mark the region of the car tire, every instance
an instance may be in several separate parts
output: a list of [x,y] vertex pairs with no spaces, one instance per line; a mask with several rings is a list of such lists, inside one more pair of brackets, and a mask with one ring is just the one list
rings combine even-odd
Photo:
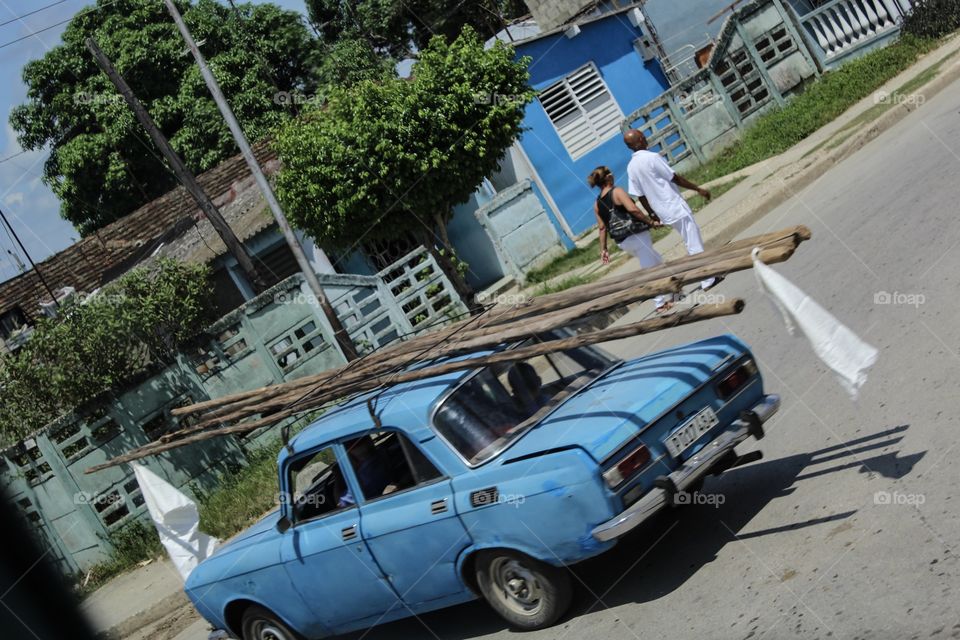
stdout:
[[251,605],[243,613],[241,625],[242,640],[302,640],[302,636],[293,631],[274,614],[265,608],[255,605]]
[[551,626],[565,613],[571,601],[572,589],[569,575],[566,569],[555,567],[512,550],[484,550],[479,553],[476,560],[476,579],[481,593],[494,610],[511,625],[522,630],[534,630]]

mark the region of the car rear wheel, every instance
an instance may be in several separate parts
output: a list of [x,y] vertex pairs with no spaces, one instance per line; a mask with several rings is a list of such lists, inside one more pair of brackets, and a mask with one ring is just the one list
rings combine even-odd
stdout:
[[494,610],[512,625],[522,630],[533,630],[550,626],[565,612],[570,603],[572,590],[568,573],[564,570],[539,561],[520,553],[508,550],[488,550],[478,553],[476,568],[477,583],[484,597]]
[[290,629],[271,612],[259,606],[253,605],[245,610],[242,619],[242,640],[299,640],[300,636]]

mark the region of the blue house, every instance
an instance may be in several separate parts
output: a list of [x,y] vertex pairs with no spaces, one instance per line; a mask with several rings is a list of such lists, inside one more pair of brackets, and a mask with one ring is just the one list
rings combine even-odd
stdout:
[[585,184],[588,173],[598,165],[608,165],[622,183],[630,154],[621,141],[620,125],[626,115],[661,95],[670,85],[659,62],[663,54],[655,29],[640,8],[640,2],[626,7],[604,11],[602,7],[588,15],[559,27],[541,32],[531,22],[513,25],[499,35],[500,39],[511,41],[519,57],[530,56],[531,85],[540,94],[527,108],[524,123],[525,131],[509,153],[500,175],[491,178],[495,188],[527,177],[536,185],[568,235],[579,235],[594,225],[593,203],[597,194]]

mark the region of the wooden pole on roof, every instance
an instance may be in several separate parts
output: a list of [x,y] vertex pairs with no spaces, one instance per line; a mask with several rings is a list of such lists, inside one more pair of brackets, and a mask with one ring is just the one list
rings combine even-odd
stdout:
[[254,265],[250,255],[224,219],[217,208],[157,126],[150,115],[120,74],[92,37],[88,37],[85,42],[101,70],[105,73],[120,93],[158,148],[178,180],[191,195],[222,240],[258,293],[266,289],[266,283]]
[[[499,326],[501,331],[509,323],[530,318],[537,318],[561,310],[569,311],[574,305],[591,303],[590,311],[603,311],[620,305],[638,301],[673,289],[667,278],[678,278],[683,284],[752,267],[749,251],[755,246],[762,247],[761,259],[769,265],[789,259],[798,244],[810,238],[810,231],[804,225],[780,231],[751,237],[693,256],[687,256],[656,267],[536,298],[528,303],[517,305],[499,305],[487,310],[485,315],[468,319],[407,341],[392,344],[351,366],[351,375],[363,371],[371,374],[382,372],[382,364],[390,368],[425,351],[430,358],[442,356],[448,346],[478,335],[490,335],[489,329]],[[343,367],[277,385],[250,390],[174,409],[171,414],[177,416],[237,408],[280,395],[288,390],[339,381],[345,374]],[[649,289],[637,289],[642,285],[654,285]]]
[[[537,356],[603,342],[622,339],[709,319],[740,313],[744,307],[745,302],[739,298],[718,304],[697,306],[667,315],[622,326],[593,331],[569,338],[559,339],[470,359],[448,362],[430,367],[371,377],[356,385],[354,391],[372,390],[384,385],[390,385],[419,380],[491,365],[522,361]],[[327,389],[295,407],[273,413],[267,417],[220,428],[197,432],[171,442],[155,442],[84,470],[88,474],[190,444],[226,435],[244,433],[275,423],[284,418],[319,407],[331,399],[331,390]]]

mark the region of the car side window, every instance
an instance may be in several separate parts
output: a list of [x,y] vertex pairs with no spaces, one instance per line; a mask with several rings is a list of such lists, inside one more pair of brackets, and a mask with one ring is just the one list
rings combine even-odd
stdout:
[[[440,478],[442,475],[432,462],[402,433],[391,431],[383,431],[344,441],[344,446],[365,500],[369,500],[424,484]],[[344,496],[352,504],[355,500],[352,495]]]
[[342,499],[349,491],[337,461],[332,447],[327,447],[312,454],[303,457],[291,463],[289,483],[293,493],[290,497],[292,514],[294,522],[301,522],[322,516],[348,506]]

